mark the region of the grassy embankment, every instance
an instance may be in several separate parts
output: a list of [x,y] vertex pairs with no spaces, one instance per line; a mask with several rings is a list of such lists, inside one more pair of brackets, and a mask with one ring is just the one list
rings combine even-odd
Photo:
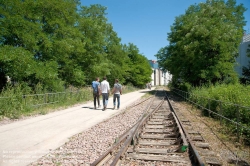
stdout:
[[[240,134],[244,141],[246,143],[250,145],[250,85],[246,86],[240,84],[230,85],[220,84],[222,85],[210,86],[205,86],[197,88],[192,89],[189,95],[189,99],[198,103],[198,105],[203,107],[203,115],[210,116],[216,119],[220,120],[226,128],[224,131],[225,133]],[[237,122],[244,127],[240,127],[230,121],[230,120]],[[224,116],[221,119],[217,114]],[[207,109],[214,111],[209,113],[210,112]]]
[[[73,105],[80,104],[93,100],[92,89],[91,87],[85,87],[77,89],[78,88],[69,88],[62,92],[45,92],[38,86],[35,90],[31,90],[30,88],[19,85],[14,87],[9,87],[3,90],[0,94],[0,120],[4,118],[17,119],[24,116],[29,116],[39,114],[46,114],[49,112],[57,110],[64,109]],[[137,90],[139,89],[131,86],[123,86],[123,94]]]

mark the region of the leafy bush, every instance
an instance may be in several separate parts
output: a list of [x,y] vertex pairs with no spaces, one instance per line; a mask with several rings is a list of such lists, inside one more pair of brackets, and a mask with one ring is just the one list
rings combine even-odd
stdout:
[[[211,110],[216,113],[217,113],[228,119],[232,120],[239,123],[243,126],[246,127],[241,129],[241,133],[245,138],[249,137],[250,133],[249,128],[250,130],[250,94],[249,96],[250,89],[250,85],[232,84],[217,84],[219,85],[214,85],[204,86],[195,88],[194,87],[190,93],[190,100],[194,101],[200,105],[206,107],[206,108]],[[227,120],[228,127],[230,127],[232,132],[235,132],[239,129],[237,129],[235,124],[230,123],[229,124]],[[215,114],[211,114],[212,117],[219,117]],[[203,114],[208,115],[207,111],[203,111],[206,112]]]

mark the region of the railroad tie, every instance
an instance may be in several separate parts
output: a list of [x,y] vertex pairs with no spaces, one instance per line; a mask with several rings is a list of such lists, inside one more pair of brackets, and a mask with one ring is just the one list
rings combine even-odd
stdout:
[[212,165],[221,166],[222,164],[220,160],[216,157],[205,157],[205,162],[208,164]]
[[199,135],[197,136],[193,136],[192,135],[191,140],[196,141],[204,141],[203,137]]

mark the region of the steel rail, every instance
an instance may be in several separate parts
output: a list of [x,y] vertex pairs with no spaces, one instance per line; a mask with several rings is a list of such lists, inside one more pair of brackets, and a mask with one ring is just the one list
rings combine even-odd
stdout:
[[168,97],[169,96],[166,96],[168,100],[170,107],[173,113],[176,117],[179,123],[187,138],[188,142],[190,146],[188,146],[192,149],[190,149],[193,153],[195,157],[195,161],[197,161],[199,165],[200,166],[205,166],[204,162],[201,160],[201,158],[196,149],[190,138],[190,136],[183,126],[181,122],[176,114],[176,112],[172,106],[172,105]]
[[164,101],[164,97],[163,99],[157,107],[149,114],[145,117],[144,117],[139,121],[138,125],[134,126],[135,127],[131,130],[130,134],[127,139],[123,146],[113,161],[110,166],[115,166],[122,157],[128,148],[129,144],[130,145],[134,135],[138,132],[138,129],[142,127],[146,122],[148,118],[149,118],[151,114],[155,112],[163,103]]
[[[164,97],[161,102],[159,104],[150,114],[146,115],[146,117],[143,117],[145,118],[141,120],[139,125],[138,126],[136,130],[133,138],[136,136],[138,136],[139,130],[140,129],[141,129],[144,124],[145,126],[145,124],[150,116],[159,109],[160,105],[161,107],[164,101]],[[134,145],[136,140],[137,139],[133,139]]]
[[[108,162],[113,162],[109,165],[111,166],[115,166],[123,159],[124,155],[128,148],[132,143],[135,144],[138,139],[138,135],[143,127],[147,121],[152,115],[154,113],[161,107],[165,100],[166,98],[168,101],[168,103],[170,107],[171,113],[171,114],[175,120],[178,128],[179,128],[179,132],[182,139],[182,145],[180,149],[181,152],[187,151],[186,150],[189,144],[188,143],[185,133],[187,133],[183,127],[178,117],[175,112],[167,95],[166,91],[165,90],[165,94],[158,105],[154,108],[154,110],[149,113],[144,113],[135,125],[128,130],[123,135],[119,137],[119,141],[115,144],[107,151],[100,157],[94,162],[90,165],[92,166],[101,165]],[[194,155],[195,155],[197,160],[200,160],[200,158],[194,147],[192,143],[191,142],[192,151]],[[152,105],[153,101],[151,102],[146,110],[148,111]],[[117,151],[114,154],[113,153],[112,155],[113,151]],[[121,145],[121,148],[117,147]],[[109,159],[113,158],[112,161]],[[116,150],[119,149],[118,151]],[[198,164],[201,165],[203,164]]]

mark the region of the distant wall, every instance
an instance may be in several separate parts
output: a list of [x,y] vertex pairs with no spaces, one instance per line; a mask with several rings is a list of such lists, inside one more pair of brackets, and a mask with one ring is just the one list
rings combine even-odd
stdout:
[[[248,67],[248,66],[250,59],[247,55],[246,50],[247,52],[248,45],[250,45],[250,34],[246,34],[248,35],[243,36],[243,38],[239,48],[239,55],[236,59],[237,64],[236,65],[235,69],[238,74],[239,77],[242,77],[242,70],[243,66]],[[250,50],[250,47],[249,48]]]
[[169,85],[167,84],[171,81],[172,77],[171,74],[167,71],[163,71],[159,68],[158,63],[156,60],[149,60],[149,64],[150,64],[152,70],[151,79],[151,84],[152,86],[163,85]]

